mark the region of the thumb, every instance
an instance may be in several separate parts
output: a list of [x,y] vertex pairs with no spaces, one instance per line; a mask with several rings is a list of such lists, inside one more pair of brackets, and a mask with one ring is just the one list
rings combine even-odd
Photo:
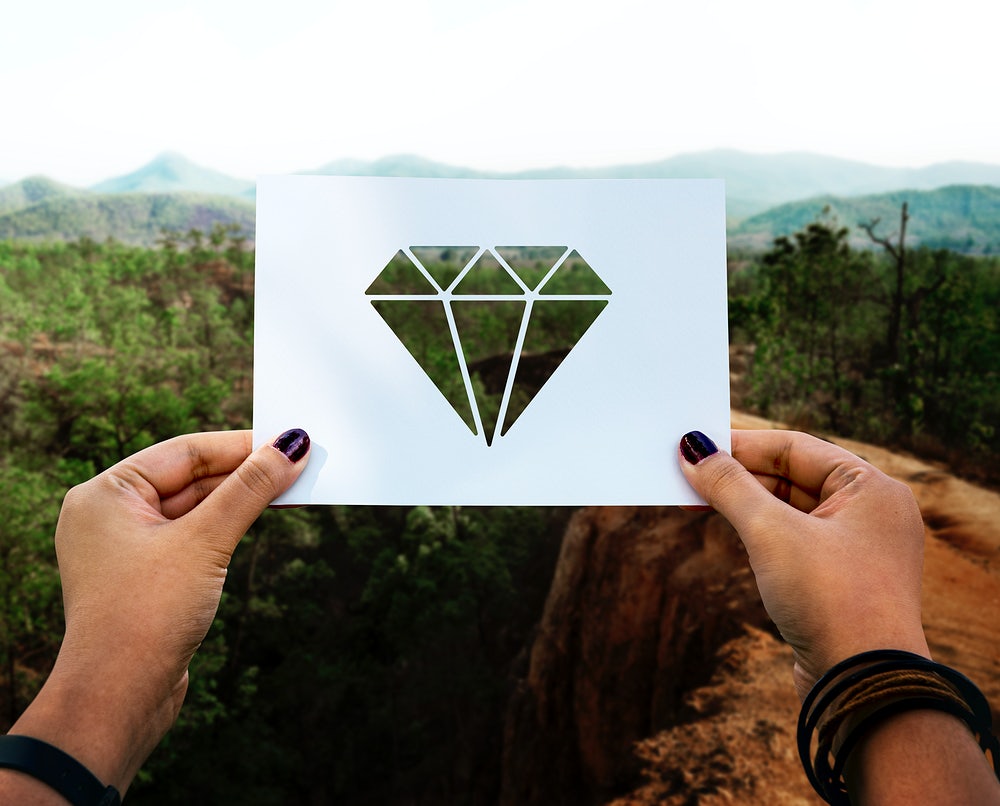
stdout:
[[216,541],[218,549],[231,554],[247,530],[274,499],[289,488],[306,467],[311,440],[303,429],[292,429],[279,435],[273,443],[263,445],[252,453],[194,510],[187,516],[201,521],[202,533]]
[[680,465],[685,478],[710,506],[724,516],[739,533],[748,551],[753,554],[757,543],[768,531],[761,526],[776,522],[787,508],[760,484],[753,474],[729,454],[720,451],[714,442],[702,432],[692,431],[682,437],[679,448]]

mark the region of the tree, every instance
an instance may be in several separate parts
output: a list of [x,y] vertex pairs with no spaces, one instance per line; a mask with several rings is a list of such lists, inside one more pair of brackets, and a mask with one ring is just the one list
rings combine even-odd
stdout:
[[901,207],[900,224],[897,243],[893,243],[890,237],[877,236],[874,231],[882,219],[878,218],[858,224],[866,232],[873,243],[881,246],[892,259],[894,268],[894,282],[890,291],[889,315],[887,319],[887,328],[885,340],[885,360],[888,365],[894,365],[898,362],[900,334],[904,302],[907,254],[905,241],[906,227],[909,219],[908,203],[904,201]]
[[777,238],[772,249],[761,258],[758,275],[760,286],[750,307],[756,318],[756,347],[752,382],[759,403],[767,407],[798,402],[800,417],[807,408],[818,411],[825,426],[839,429],[857,402],[851,386],[859,357],[870,349],[863,335],[865,321],[872,315],[866,289],[871,283],[872,265],[867,255],[851,251],[847,241],[847,230],[828,220],[818,220],[793,236]]
[[[906,227],[909,220],[908,203],[904,201],[901,206],[899,230],[894,244],[892,236],[886,237],[875,234],[881,218],[877,218],[859,224],[872,242],[882,247],[892,263],[891,282],[888,295],[888,313],[886,324],[884,358],[886,366],[894,366],[900,363],[902,346],[902,331],[907,322],[914,324],[919,320],[920,308],[926,298],[938,291],[948,278],[942,269],[919,276],[915,274],[906,245]],[[944,264],[939,260],[935,267],[939,269]]]

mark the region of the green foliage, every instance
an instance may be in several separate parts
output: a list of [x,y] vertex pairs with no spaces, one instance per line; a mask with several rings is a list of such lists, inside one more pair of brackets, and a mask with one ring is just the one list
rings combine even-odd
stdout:
[[756,390],[762,406],[768,407],[791,388],[799,405],[818,410],[833,430],[841,429],[844,421],[852,416],[851,377],[845,370],[845,356],[862,353],[869,348],[862,334],[871,318],[868,301],[874,277],[868,254],[853,253],[846,244],[847,230],[814,222],[792,239],[779,238],[771,251],[762,258],[758,276],[763,288],[754,310],[762,338],[757,341]]
[[6,457],[0,461],[0,487],[5,493],[0,499],[0,679],[4,682],[2,719],[12,722],[37,691],[58,647],[61,630],[61,598],[52,545],[52,533],[63,492],[59,480],[39,471],[16,466]]
[[10,247],[1,269],[12,299],[3,322],[3,339],[20,360],[10,363],[23,401],[16,428],[29,431],[36,449],[53,455],[94,459],[99,466],[108,465],[167,434],[247,423],[246,413],[237,416],[224,405],[233,388],[249,384],[250,299],[251,279],[249,260],[235,263],[193,252],[179,256],[110,244],[82,243],[49,247]]
[[847,231],[830,218],[811,223],[790,238],[778,238],[769,252],[744,264],[731,280],[731,309],[734,339],[753,347],[749,403],[760,412],[794,424],[910,448],[933,458],[948,459],[958,470],[996,480],[1000,471],[995,459],[1000,443],[995,423],[1000,422],[1000,383],[995,360],[999,348],[996,312],[1000,303],[1000,261],[923,248],[906,252],[902,285],[897,287],[897,263],[891,256],[849,247]]

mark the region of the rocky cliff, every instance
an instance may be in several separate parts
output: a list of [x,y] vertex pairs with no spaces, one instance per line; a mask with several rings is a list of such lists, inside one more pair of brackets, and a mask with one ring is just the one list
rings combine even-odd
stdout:
[[[761,605],[738,536],[719,515],[671,508],[598,508],[580,509],[568,526],[550,593],[527,666],[510,702],[505,731],[502,804],[551,804],[819,804],[799,766],[793,733],[799,704],[791,685],[791,653],[779,640]],[[960,481],[942,469],[867,445],[835,440],[911,486],[921,506],[927,530],[923,617],[934,656],[973,677],[997,708],[1000,688],[1000,495]],[[733,413],[734,427],[771,427],[766,422]]]

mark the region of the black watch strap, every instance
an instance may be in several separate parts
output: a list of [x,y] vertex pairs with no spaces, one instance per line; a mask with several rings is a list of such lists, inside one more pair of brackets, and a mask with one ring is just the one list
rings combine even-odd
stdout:
[[121,799],[117,790],[112,786],[105,786],[81,763],[63,751],[41,740],[19,735],[2,735],[0,739],[0,768],[9,768],[28,775],[48,785],[75,806],[119,806]]

